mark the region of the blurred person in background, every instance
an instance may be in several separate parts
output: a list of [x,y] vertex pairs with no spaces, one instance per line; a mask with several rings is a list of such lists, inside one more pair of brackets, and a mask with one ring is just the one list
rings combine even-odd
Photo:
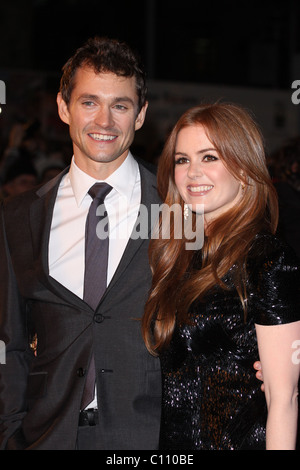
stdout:
[[4,179],[3,183],[0,189],[1,199],[11,196],[15,196],[25,192],[26,191],[31,189],[37,185],[37,173],[33,165],[25,159],[24,160],[22,158],[14,161],[7,169]]
[[290,140],[271,156],[274,185],[277,191],[279,204],[279,219],[278,232],[294,250],[300,260],[300,136]]

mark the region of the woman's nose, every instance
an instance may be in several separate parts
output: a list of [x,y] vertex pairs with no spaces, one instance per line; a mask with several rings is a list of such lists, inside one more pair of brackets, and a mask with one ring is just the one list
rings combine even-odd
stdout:
[[202,166],[200,162],[190,162],[190,164],[188,170],[188,176],[192,179],[199,177],[203,175],[203,170]]

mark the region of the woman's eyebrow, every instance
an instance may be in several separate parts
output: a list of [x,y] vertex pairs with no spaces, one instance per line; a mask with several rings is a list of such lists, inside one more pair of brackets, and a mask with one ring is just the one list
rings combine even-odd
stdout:
[[[209,151],[213,151],[217,152],[218,151],[214,148],[207,148],[205,149],[199,150],[197,153],[201,154]],[[176,151],[174,155],[176,156],[177,155],[187,156],[187,153],[180,151]]]

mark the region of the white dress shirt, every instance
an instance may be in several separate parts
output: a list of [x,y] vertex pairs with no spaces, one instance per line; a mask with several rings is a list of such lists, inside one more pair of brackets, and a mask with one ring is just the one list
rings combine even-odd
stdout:
[[[94,183],[99,182],[78,168],[73,157],[69,171],[63,178],[59,187],[54,208],[49,244],[49,275],[81,298],[83,298],[85,235],[85,225],[87,215],[92,199],[88,191]],[[137,218],[141,199],[140,173],[137,162],[130,153],[122,164],[112,175],[105,180],[113,188],[105,199],[105,205],[109,221],[109,251],[107,281],[109,283],[115,272],[125,249]]]

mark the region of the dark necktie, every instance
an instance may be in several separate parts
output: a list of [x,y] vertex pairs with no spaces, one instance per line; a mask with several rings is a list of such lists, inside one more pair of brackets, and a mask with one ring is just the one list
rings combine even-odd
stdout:
[[[108,193],[111,191],[112,187],[106,183],[96,183],[90,188],[89,193],[93,199],[88,214],[86,224],[86,232],[85,236],[86,240],[85,249],[85,264],[84,287],[83,299],[95,310],[97,307],[106,288],[107,282],[108,248],[109,244],[108,231],[104,233],[104,230],[97,233],[97,226],[99,222],[107,218],[107,214],[105,210],[104,200]],[[88,371],[81,406],[82,410],[94,399],[95,381],[95,370],[94,357],[92,356]],[[99,212],[100,216],[95,213]]]

